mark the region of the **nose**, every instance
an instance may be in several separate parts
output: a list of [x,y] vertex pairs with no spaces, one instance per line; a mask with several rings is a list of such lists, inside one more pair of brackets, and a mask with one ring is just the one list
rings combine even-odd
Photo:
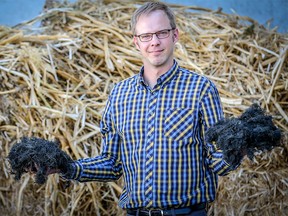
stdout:
[[154,35],[153,33],[151,43],[154,45],[156,45],[160,43],[160,40],[155,33]]

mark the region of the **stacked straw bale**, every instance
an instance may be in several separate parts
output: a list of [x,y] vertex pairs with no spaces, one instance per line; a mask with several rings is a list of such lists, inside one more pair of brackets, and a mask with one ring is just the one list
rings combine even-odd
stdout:
[[[34,136],[52,140],[58,139],[63,149],[75,159],[98,155],[101,150],[101,137],[99,133],[99,124],[105,103],[111,89],[115,83],[137,73],[142,63],[140,55],[133,45],[130,29],[130,16],[141,2],[129,1],[122,2],[104,1],[81,1],[71,4],[54,4],[47,7],[44,12],[34,19],[11,28],[0,26],[0,131],[1,135],[0,146],[1,153],[0,164],[0,215],[124,215],[123,211],[117,207],[118,198],[121,191],[121,181],[109,183],[74,183],[65,189],[65,182],[56,175],[50,176],[47,183],[42,186],[34,184],[32,178],[28,175],[23,176],[20,182],[15,182],[10,174],[6,158],[11,147],[23,136]],[[262,107],[274,117],[275,124],[283,131],[284,137],[288,130],[288,65],[287,60],[288,36],[277,33],[275,29],[268,30],[250,18],[224,14],[221,10],[213,11],[203,8],[171,5],[175,12],[181,37],[176,48],[176,58],[180,65],[210,78],[218,86],[226,117],[239,115],[254,102],[260,102]],[[288,215],[288,170],[287,166],[288,150],[287,139],[283,139],[283,145],[269,152],[260,153],[253,163],[246,158],[240,167],[229,175],[220,178],[218,196],[215,202],[210,205],[209,215]],[[34,24],[40,22],[41,26],[36,28]]]

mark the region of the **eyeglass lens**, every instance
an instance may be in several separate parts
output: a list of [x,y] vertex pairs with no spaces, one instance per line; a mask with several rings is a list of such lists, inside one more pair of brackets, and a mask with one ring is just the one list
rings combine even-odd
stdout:
[[138,36],[140,39],[140,41],[145,42],[152,40],[154,34],[156,35],[158,39],[162,39],[166,38],[170,35],[170,31],[173,29],[166,29],[168,30],[163,30],[153,33],[147,33],[139,35]]

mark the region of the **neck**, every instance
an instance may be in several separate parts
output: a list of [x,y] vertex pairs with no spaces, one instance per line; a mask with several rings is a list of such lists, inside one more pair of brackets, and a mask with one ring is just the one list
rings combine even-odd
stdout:
[[143,75],[144,79],[151,88],[153,88],[157,83],[158,78],[163,74],[166,73],[161,70],[152,70],[148,68],[148,69],[144,67],[144,73]]
[[158,78],[162,75],[166,73],[173,65],[173,63],[172,61],[172,65],[170,65],[166,67],[156,67],[146,66],[144,63],[144,72],[143,77],[144,79],[151,88],[153,88],[157,83]]

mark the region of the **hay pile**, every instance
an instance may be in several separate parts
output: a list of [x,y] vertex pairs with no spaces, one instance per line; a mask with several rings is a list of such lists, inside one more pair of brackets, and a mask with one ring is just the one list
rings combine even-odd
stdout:
[[[1,135],[0,148],[1,152],[0,165],[0,211],[2,215],[123,215],[122,210],[117,207],[118,196],[121,191],[121,182],[73,184],[65,190],[63,181],[56,175],[50,177],[44,186],[35,185],[28,175],[23,176],[21,182],[15,182],[10,174],[6,159],[10,148],[23,136],[33,136],[51,140],[58,139],[63,150],[74,159],[98,155],[101,148],[100,143],[99,124],[105,103],[113,84],[138,72],[141,65],[140,55],[133,45],[130,32],[130,16],[138,5],[134,1],[118,3],[110,1],[98,2],[80,1],[73,4],[57,4],[53,1],[42,14],[30,21],[11,28],[0,26],[0,131]],[[207,76],[216,83],[220,93],[226,116],[238,116],[255,101],[260,102],[263,108],[274,117],[274,122],[284,133],[288,132],[288,65],[287,60],[288,36],[266,29],[250,18],[224,14],[220,11],[210,11],[206,9],[194,7],[190,8],[174,5],[180,32],[180,39],[176,49],[176,56],[181,66]],[[209,215],[288,215],[288,171],[287,167],[288,149],[287,140],[283,140],[283,146],[257,156],[253,164],[246,159],[239,169],[220,179],[218,197],[209,210]],[[32,26],[41,21],[41,27]]]

